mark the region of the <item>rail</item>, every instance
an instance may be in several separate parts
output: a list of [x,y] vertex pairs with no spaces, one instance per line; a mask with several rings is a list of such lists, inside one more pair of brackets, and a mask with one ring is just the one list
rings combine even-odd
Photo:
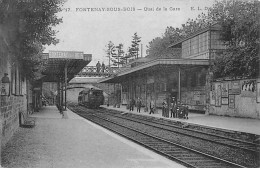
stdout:
[[115,120],[111,118],[106,118],[109,117],[99,110],[90,110],[85,108],[79,107],[74,106],[72,110],[77,113],[81,116],[94,122],[106,128],[116,132],[130,139],[151,149],[168,157],[189,167],[219,167],[217,168],[224,167],[245,167],[240,165],[205,153],[195,150],[196,148],[192,149],[188,147],[184,147],[184,146],[178,143],[177,144],[169,139],[155,134],[155,129],[150,131],[142,131],[145,129],[136,129],[137,125],[133,126],[128,126],[134,124],[132,123],[126,124],[126,122],[117,122],[117,119]]

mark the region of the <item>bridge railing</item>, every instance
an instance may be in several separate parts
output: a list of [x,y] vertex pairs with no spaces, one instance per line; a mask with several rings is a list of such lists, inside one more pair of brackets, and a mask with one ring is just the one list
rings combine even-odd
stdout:
[[101,76],[99,77],[105,76],[109,76],[114,75],[118,72],[120,68],[116,67],[112,67],[98,68],[95,66],[87,66],[83,68],[83,69],[76,75],[80,77],[87,76]]

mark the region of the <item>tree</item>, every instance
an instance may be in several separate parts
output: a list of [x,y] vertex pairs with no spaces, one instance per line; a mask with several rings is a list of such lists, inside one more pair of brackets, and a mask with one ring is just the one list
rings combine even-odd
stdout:
[[134,59],[138,59],[139,47],[140,41],[141,43],[141,37],[138,36],[137,33],[134,33],[134,36],[131,38],[133,38],[132,40],[132,44],[129,50],[130,57],[131,56],[135,57],[134,58]]
[[259,46],[260,38],[259,40],[260,20],[259,22],[260,14],[258,10],[260,7],[260,1],[222,1],[216,3],[210,11],[209,16],[213,20],[220,23],[223,29],[221,33],[221,39],[225,42],[227,47],[226,51],[218,56],[214,62],[213,70],[215,78],[224,77],[257,77],[259,74]]
[[188,19],[186,23],[184,24],[179,28],[175,28],[171,26],[168,26],[165,30],[164,35],[163,33],[162,37],[158,37],[152,40],[147,47],[147,53],[149,57],[156,58],[178,58],[181,56],[180,53],[180,49],[173,48],[169,48],[170,45],[175,42],[179,41],[179,40],[184,38],[197,31],[210,25],[211,21],[206,14],[202,13],[194,20],[192,19]]
[[127,64],[130,58],[131,60],[132,57],[130,53],[130,46],[127,51],[122,58],[122,59],[124,62],[124,64]]
[[115,47],[115,56],[114,54],[113,58],[114,56],[113,65],[120,67],[118,66],[125,64],[124,54],[123,45],[121,42],[119,45]]
[[112,41],[108,41],[110,42],[106,45],[106,51],[105,49],[106,57],[108,57],[109,63],[109,68],[111,66],[111,62],[115,61],[114,57],[116,56],[115,50],[116,51],[114,43]]
[[12,34],[14,39],[10,40],[9,45],[13,54],[17,59],[21,61],[23,70],[23,74],[31,78],[35,78],[36,71],[40,71],[42,67],[43,62],[41,58],[41,54],[43,51],[44,47],[42,46],[59,43],[55,36],[57,32],[52,27],[61,23],[62,19],[57,17],[57,13],[62,10],[61,9],[63,2],[62,0],[41,0],[25,2],[23,1],[3,0],[0,4],[0,24],[8,25],[8,23],[14,25],[15,30]]
[[254,77],[259,76],[259,45],[260,15],[259,11],[260,7],[260,2],[256,0],[248,1],[233,0],[231,1],[224,0],[222,1],[217,1],[209,10],[207,15],[202,13],[194,20],[189,18],[187,21],[181,28],[177,28],[167,27],[165,33],[160,37],[153,39],[149,44],[147,51],[149,56],[157,58],[171,56],[168,45],[192,34],[193,33],[216,23],[220,24],[222,28],[221,34],[221,38],[227,46],[226,51],[220,53],[213,62],[213,70],[215,78],[224,77]]

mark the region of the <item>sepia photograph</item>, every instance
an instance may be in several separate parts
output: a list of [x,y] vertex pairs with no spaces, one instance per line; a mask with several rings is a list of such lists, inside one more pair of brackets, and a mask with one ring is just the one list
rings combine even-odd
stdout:
[[254,0],[0,0],[0,146],[0,169],[43,168],[78,168],[103,169],[120,168],[125,169],[208,168],[260,168],[260,17],[260,0]]

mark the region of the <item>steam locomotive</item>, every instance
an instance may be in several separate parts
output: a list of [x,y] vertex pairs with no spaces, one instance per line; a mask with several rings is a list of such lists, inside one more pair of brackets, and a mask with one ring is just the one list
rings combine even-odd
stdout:
[[103,90],[95,88],[91,88],[89,89],[83,90],[80,92],[79,93],[78,100],[78,104],[81,105],[86,106],[88,108],[97,108],[101,105],[104,104],[104,99]]

